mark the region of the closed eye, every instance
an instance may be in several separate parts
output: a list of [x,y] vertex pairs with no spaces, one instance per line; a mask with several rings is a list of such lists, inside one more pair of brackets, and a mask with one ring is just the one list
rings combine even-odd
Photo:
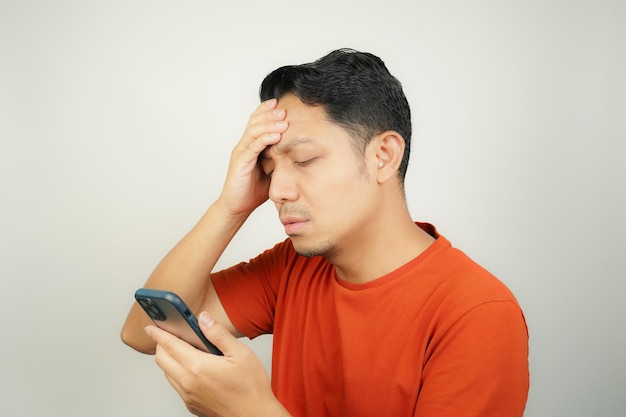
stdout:
[[309,165],[318,158],[316,157],[303,161],[294,161],[294,164],[297,166],[301,167],[305,167]]

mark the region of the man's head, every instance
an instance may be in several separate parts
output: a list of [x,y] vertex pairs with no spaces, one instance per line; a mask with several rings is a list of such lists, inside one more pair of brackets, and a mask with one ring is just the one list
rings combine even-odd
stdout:
[[347,49],[341,49],[332,52],[314,62],[300,65],[284,66],[270,73],[263,81],[260,90],[260,96],[262,101],[291,94],[296,95],[304,104],[323,106],[330,120],[346,129],[354,139],[355,150],[362,154],[374,135],[390,130],[398,132],[404,140],[405,146],[402,161],[398,169],[398,176],[402,184],[405,177],[409,159],[411,131],[411,119],[409,106],[399,81],[391,75],[381,59],[371,54]]

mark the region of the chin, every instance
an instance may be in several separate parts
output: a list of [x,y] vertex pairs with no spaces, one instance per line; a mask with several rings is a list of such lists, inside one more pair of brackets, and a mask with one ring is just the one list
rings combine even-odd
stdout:
[[292,243],[295,250],[300,256],[308,257],[309,258],[317,256],[328,257],[334,253],[336,249],[335,245],[329,241],[322,242],[315,244],[307,244],[303,242],[298,242],[297,239],[292,238]]

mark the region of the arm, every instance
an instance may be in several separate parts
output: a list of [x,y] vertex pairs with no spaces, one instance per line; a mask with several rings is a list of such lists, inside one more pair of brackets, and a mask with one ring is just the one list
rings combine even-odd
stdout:
[[[274,99],[262,103],[251,116],[241,139],[232,152],[229,168],[224,186],[220,195],[190,232],[165,256],[145,283],[145,287],[171,291],[176,293],[196,312],[206,310],[229,330],[234,334],[238,334],[221,305],[209,277],[212,270],[226,247],[251,213],[268,198],[269,178],[265,176],[258,163],[258,157],[265,148],[278,142],[287,127],[284,110],[275,109],[278,101]],[[120,335],[124,343],[143,353],[155,353],[156,343],[146,335],[144,328],[152,322],[135,302],[129,313]]]
[[415,413],[416,417],[480,416],[485,417],[507,416],[514,417],[521,417],[525,407],[529,385],[528,360],[528,333],[522,313],[517,305],[509,301],[483,303],[469,311],[447,330],[445,336],[437,341],[424,367],[422,378],[422,386]]

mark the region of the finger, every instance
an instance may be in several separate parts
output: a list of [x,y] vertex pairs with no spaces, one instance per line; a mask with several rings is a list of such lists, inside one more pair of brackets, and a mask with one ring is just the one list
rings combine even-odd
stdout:
[[[155,356],[155,362],[162,370],[165,377],[173,388],[174,388],[184,401],[187,402],[186,398],[188,397],[188,390],[185,388],[189,386],[188,382],[189,380],[189,370],[181,363],[169,354],[168,350],[162,344],[157,344]],[[182,339],[180,342],[185,343]]]
[[276,108],[277,102],[275,98],[262,103],[250,116],[248,123],[244,132],[244,139],[253,140],[259,137],[265,133],[282,133],[287,129],[287,124],[285,123],[286,113],[285,109]]
[[286,121],[277,121],[249,127],[238,145],[234,150],[235,154],[242,157],[244,162],[255,162],[260,154],[269,146],[274,145],[280,141],[282,137],[282,133],[287,129],[288,125]]
[[283,120],[286,115],[286,110],[282,108],[274,108],[276,107],[269,108],[266,106],[262,105],[252,113],[249,118],[249,122],[253,124],[263,120]]
[[278,104],[278,99],[274,98],[261,102],[257,108],[253,113],[253,115],[257,113],[262,112],[267,110],[271,110],[276,108]]
[[286,116],[286,111],[283,109],[278,109],[276,106],[278,101],[274,99],[273,100],[269,100],[260,104],[250,116],[247,124],[247,128],[257,125],[273,121],[285,120],[284,119]]
[[180,385],[178,381],[185,375],[185,369],[182,364],[172,357],[162,345],[157,345],[155,356],[155,362],[157,365],[163,372],[165,376],[172,386],[178,391]]
[[266,108],[271,109],[276,108],[276,107],[278,103],[278,99],[276,98],[271,98],[260,103],[259,108]]
[[201,330],[207,339],[223,352],[224,356],[233,356],[237,351],[240,345],[240,343],[225,327],[213,320],[207,312],[202,312],[198,318],[199,325]]
[[153,325],[145,327],[146,332],[157,344],[157,361],[162,370],[164,365],[173,370],[176,367],[172,366],[172,360],[179,364],[183,368],[187,367],[187,364],[197,360],[197,356],[201,352],[190,344],[174,335]]
[[285,132],[288,126],[285,109],[277,109],[278,99],[271,99],[261,103],[253,113],[251,114],[241,139],[233,151],[239,154],[251,152],[248,157],[249,161],[254,160],[265,148],[278,142],[281,138],[281,134]]
[[278,114],[272,116],[262,115],[250,120],[250,121],[243,134],[243,142],[250,142],[255,140],[266,134],[276,133],[281,134],[285,132],[288,127],[288,122],[284,120],[285,116],[284,110],[273,110],[272,113],[276,112]]
[[[185,343],[176,337],[160,329],[153,325],[145,327],[146,333],[157,343],[155,355],[155,362],[163,371],[165,375],[172,385],[176,388],[175,383],[184,373],[184,366],[175,358],[169,353],[168,347],[177,342]],[[171,340],[172,338],[178,340]]]

